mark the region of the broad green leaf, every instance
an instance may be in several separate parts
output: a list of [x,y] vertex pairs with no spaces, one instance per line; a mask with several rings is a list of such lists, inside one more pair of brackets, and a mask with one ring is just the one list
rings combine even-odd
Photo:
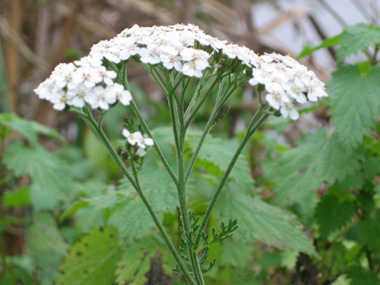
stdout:
[[5,154],[4,161],[8,168],[14,171],[16,176],[30,175],[32,178],[32,184],[30,190],[30,196],[32,203],[36,210],[49,209],[53,209],[57,207],[60,202],[67,202],[71,195],[70,186],[71,179],[67,169],[62,163],[58,157],[38,146],[33,149],[26,147],[20,143],[15,143],[10,146]]
[[27,248],[36,268],[38,278],[42,284],[47,283],[51,283],[58,273],[57,269],[61,264],[62,257],[66,254],[67,246],[60,235],[53,217],[47,213],[40,213],[35,218],[34,222],[28,231],[27,240]]
[[31,201],[29,195],[29,190],[31,190],[27,187],[23,187],[19,189],[14,191],[6,191],[4,194],[4,205],[8,207],[17,207],[21,206],[30,205]]
[[376,44],[380,44],[380,27],[376,27],[369,24],[365,24],[361,23],[353,26],[349,26],[345,28],[345,29],[341,35],[339,42],[340,45],[337,51],[338,58],[338,62],[342,61],[345,57],[363,50],[368,47],[374,46]]
[[350,65],[348,66],[343,66],[333,73],[333,78],[329,80],[326,84],[327,91],[330,96],[328,102],[330,108],[329,113],[332,117],[331,122],[336,124],[336,132],[341,142],[346,148],[353,149],[361,143],[364,135],[369,135],[371,131],[375,126],[375,116],[380,114],[380,66],[372,67],[367,74],[362,74],[357,66]]
[[64,143],[64,139],[58,134],[56,130],[47,127],[36,122],[22,119],[15,114],[2,113],[4,114],[0,114],[0,125],[4,125],[6,127],[19,132],[23,134],[33,146],[37,146],[37,135],[38,133],[49,136],[58,140]]
[[[224,140],[220,138],[213,138],[210,134],[204,142],[200,151],[198,157],[200,161],[205,160],[214,164],[224,173],[238,146],[238,143],[235,141],[230,141]],[[238,184],[241,189],[250,190],[253,188],[253,180],[250,174],[250,169],[247,162],[241,154],[230,174],[230,178],[231,178]],[[201,136],[195,133],[189,134],[188,143],[190,148],[194,151]]]
[[[155,228],[154,222],[142,200],[138,197],[136,192],[127,179],[123,179],[119,188],[120,192],[126,195],[124,199],[119,199],[119,205],[110,218],[109,222],[120,230],[121,233],[130,237],[142,236],[145,232],[150,231]],[[159,165],[154,159],[145,160],[143,167],[139,175],[140,184],[142,189],[150,201],[161,220],[165,212],[175,212],[178,204],[177,193],[176,187],[170,177],[165,170],[162,165]]]
[[320,227],[319,231],[322,236],[327,238],[330,234],[336,230],[338,230],[347,224],[355,214],[355,207],[354,202],[349,199],[332,194],[328,194],[323,196],[321,200],[318,204],[316,208],[315,213],[316,220]]
[[341,37],[341,35],[337,35],[337,36],[332,37],[325,40],[319,45],[317,46],[305,46],[301,52],[297,57],[297,60],[299,60],[313,53],[318,50],[323,49],[321,48],[326,48],[338,45],[340,41]]
[[368,249],[378,254],[380,253],[380,210],[379,210],[376,215],[375,217],[368,217],[364,220],[359,223],[358,226],[358,233],[360,238],[362,242],[368,246]]
[[315,133],[306,135],[298,141],[297,147],[288,151],[277,160],[275,170],[272,174],[277,184],[275,190],[274,202],[278,204],[285,205],[289,203],[300,202],[312,191],[317,189],[324,183],[332,184],[337,180],[341,180],[347,175],[351,174],[360,167],[360,162],[361,154],[358,152],[349,152],[344,149],[335,134],[328,136],[326,129],[322,129]]
[[102,229],[93,229],[91,233],[75,244],[70,248],[70,252],[64,260],[64,263],[60,269],[60,273],[56,280],[56,284],[69,285],[91,285],[95,284],[110,285],[114,283],[116,277],[115,277],[114,273],[117,267],[117,262],[119,261],[122,254],[120,245],[118,239],[118,233],[116,229],[109,227]]
[[371,271],[367,271],[362,268],[363,267],[357,266],[352,266],[353,267],[350,267],[347,275],[347,279],[351,280],[350,284],[352,285],[363,284],[379,285],[380,281],[375,272]]
[[302,226],[298,223],[294,215],[274,206],[268,204],[257,198],[253,198],[243,193],[236,192],[229,188],[227,192],[223,192],[216,205],[215,211],[222,219],[231,218],[238,220],[238,228],[234,234],[233,237],[239,241],[252,241],[259,240],[267,244],[280,248],[287,248],[293,250],[301,251],[310,254],[316,254],[313,246],[302,230]]
[[252,245],[248,243],[238,242],[230,238],[231,239],[227,239],[222,242],[222,247],[223,249],[221,255],[221,259],[220,264],[223,265],[231,265],[237,267],[244,267],[247,265],[247,261],[250,256],[251,256],[252,252]]
[[117,269],[115,273],[117,277],[115,282],[118,284],[125,284],[136,285],[145,284],[147,280],[146,273],[150,270],[151,266],[151,259],[156,255],[157,247],[156,243],[152,237],[146,237],[130,245],[126,248],[124,253],[121,259],[117,265]]

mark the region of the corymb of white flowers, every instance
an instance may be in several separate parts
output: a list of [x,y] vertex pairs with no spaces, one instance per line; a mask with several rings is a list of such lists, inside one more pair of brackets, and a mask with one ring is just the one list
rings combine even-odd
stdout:
[[63,110],[67,105],[81,108],[87,103],[94,109],[108,110],[110,106],[118,101],[124,105],[129,105],[132,98],[131,93],[120,84],[116,82],[117,73],[108,66],[105,61],[116,64],[133,59],[147,65],[157,65],[168,70],[174,70],[187,76],[201,78],[204,71],[210,68],[217,69],[224,68],[226,64],[220,64],[224,56],[224,63],[230,58],[229,65],[240,64],[246,67],[248,76],[253,77],[247,81],[253,86],[260,84],[264,86],[267,92],[265,99],[272,108],[280,111],[283,117],[289,117],[295,121],[299,116],[294,104],[303,104],[309,101],[316,101],[321,97],[328,96],[324,90],[324,83],[319,80],[314,73],[289,56],[285,56],[274,53],[259,56],[246,47],[228,43],[206,34],[196,26],[179,24],[171,26],[140,27],[136,25],[129,29],[125,30],[111,40],[104,40],[93,46],[89,55],[73,63],[63,63],[58,65],[47,80],[41,83],[35,91],[41,99],[45,99],[53,103],[56,110]]

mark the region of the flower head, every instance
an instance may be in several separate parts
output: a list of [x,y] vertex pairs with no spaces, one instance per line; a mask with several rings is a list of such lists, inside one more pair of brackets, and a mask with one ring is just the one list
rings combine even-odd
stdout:
[[309,101],[315,101],[327,95],[324,89],[324,83],[319,80],[314,73],[289,56],[272,53],[259,56],[253,51],[246,47],[235,44],[231,44],[208,35],[197,26],[179,24],[168,26],[141,27],[137,25],[123,31],[113,39],[101,41],[93,46],[89,55],[78,60],[73,63],[58,65],[47,80],[42,83],[35,90],[39,97],[51,101],[55,109],[62,110],[68,105],[81,108],[87,103],[94,109],[98,108],[106,110],[117,101],[124,105],[129,105],[132,99],[131,93],[118,83],[119,78],[117,72],[106,67],[108,61],[117,64],[133,59],[144,65],[156,66],[177,72],[189,77],[201,78],[207,68],[212,68],[213,73],[226,66],[231,67],[230,72],[239,71],[248,76],[252,74],[248,81],[251,86],[263,85],[266,91],[265,99],[271,107],[279,111],[285,117],[296,119],[299,115],[295,108],[296,104],[303,104]]

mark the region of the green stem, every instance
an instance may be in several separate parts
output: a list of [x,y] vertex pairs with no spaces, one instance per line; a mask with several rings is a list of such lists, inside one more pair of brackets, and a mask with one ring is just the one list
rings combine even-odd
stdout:
[[205,229],[217,200],[218,199],[223,188],[235,164],[246,144],[255,131],[256,131],[267,118],[270,114],[263,113],[263,106],[260,106],[258,110],[252,119],[247,129],[247,132],[230,162],[217,188],[214,193],[211,201],[207,209],[199,229],[195,242],[195,244],[199,244],[201,237],[202,233]]
[[[199,98],[201,90],[204,84],[200,81],[198,86],[192,99],[185,113],[184,118],[186,118],[190,112],[189,118],[188,118],[186,123],[185,124],[185,129],[188,129],[189,126],[197,113],[211,92],[219,82],[221,76],[217,76],[217,77],[209,89],[197,103],[194,102]],[[191,112],[191,110],[195,103],[195,110]]]
[[219,112],[228,98],[230,97],[235,89],[236,88],[229,89],[223,96],[223,88],[221,83],[220,87],[221,87],[219,91],[222,93],[218,92],[217,99],[218,102],[214,108],[210,117],[204,129],[200,140],[197,145],[185,174],[185,180],[187,181],[190,175],[195,163],[198,156],[200,150],[207,135],[211,129],[214,123],[216,117]]
[[[170,92],[168,97],[169,107],[173,125],[173,130],[174,134],[177,139],[175,144],[177,161],[178,177],[178,181],[177,190],[179,199],[181,218],[182,216],[182,221],[186,235],[191,235],[192,231],[189,217],[188,213],[188,209],[186,193],[186,185],[184,169],[184,152],[185,136],[184,119],[184,115],[181,111],[184,107],[180,104],[180,106],[176,105],[173,101],[172,96],[176,96],[174,92]],[[201,285],[205,284],[203,278],[201,268],[197,254],[193,250],[190,244],[187,244],[187,248],[189,253],[190,259],[192,265],[193,271],[197,284]],[[179,101],[176,101],[178,105]],[[175,119],[177,123],[174,121]]]
[[[175,184],[177,185],[178,184],[178,180],[162,152],[156,140],[153,146],[153,147],[157,154],[161,160],[165,168]],[[142,116],[135,102],[132,99],[131,104],[131,106],[135,114],[138,118],[145,131],[150,138],[155,139],[150,131],[150,130]],[[122,83],[124,87],[128,90],[130,90],[129,81],[128,83],[127,75],[126,64],[123,68],[123,74]]]
[[[161,234],[164,238],[172,254],[178,265],[187,279],[191,284],[197,285],[197,284],[181,258],[174,245],[162,224],[153,207],[151,203],[143,191],[138,182],[129,172],[124,164],[121,159],[116,152],[108,138],[103,131],[99,126],[93,116],[91,110],[87,107],[85,110],[86,115],[85,120],[89,125],[91,129],[95,131],[100,139],[106,147],[113,159],[118,165],[124,174],[129,180],[132,185],[145,205],[154,221]],[[132,165],[132,170],[136,178],[137,172]]]

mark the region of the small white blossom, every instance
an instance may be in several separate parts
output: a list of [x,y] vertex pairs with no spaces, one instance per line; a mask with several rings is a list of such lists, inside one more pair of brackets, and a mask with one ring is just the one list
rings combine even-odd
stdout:
[[127,90],[125,90],[123,86],[119,84],[115,83],[114,85],[107,87],[109,93],[113,93],[115,98],[122,104],[125,105],[130,105],[131,100],[132,102],[132,97],[131,93]]
[[135,145],[144,138],[143,137],[140,131],[139,133],[138,131],[133,133],[129,132],[127,129],[123,129],[122,133],[124,137],[126,137],[129,144],[131,145]]
[[137,154],[140,158],[141,157],[145,156],[146,152],[144,148],[138,148],[136,152],[136,156]]

